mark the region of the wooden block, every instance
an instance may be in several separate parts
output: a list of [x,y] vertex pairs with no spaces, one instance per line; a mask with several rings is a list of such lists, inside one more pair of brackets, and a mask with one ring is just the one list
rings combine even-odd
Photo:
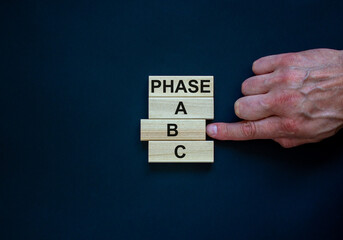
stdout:
[[149,97],[213,97],[214,95],[213,90],[214,92],[214,83],[213,76],[149,76]]
[[152,119],[141,119],[141,141],[160,140],[206,140],[206,120],[178,120],[172,119],[168,120]]
[[213,119],[214,115],[214,102],[213,98],[149,98],[149,119],[163,118],[167,118],[169,119],[174,118],[185,119],[183,118],[204,119]]
[[149,163],[214,163],[214,146],[213,141],[149,141]]

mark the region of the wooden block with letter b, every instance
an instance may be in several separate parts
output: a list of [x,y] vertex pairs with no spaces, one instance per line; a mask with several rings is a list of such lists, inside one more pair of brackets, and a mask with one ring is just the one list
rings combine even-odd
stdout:
[[203,119],[182,120],[178,119],[141,119],[141,141],[166,140],[206,140],[206,121]]
[[214,148],[213,141],[149,141],[149,163],[214,163]]

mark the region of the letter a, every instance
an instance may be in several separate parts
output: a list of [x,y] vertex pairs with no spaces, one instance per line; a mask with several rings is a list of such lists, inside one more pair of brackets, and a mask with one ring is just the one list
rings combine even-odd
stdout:
[[179,113],[177,112],[181,112],[180,111],[184,113],[185,114],[187,114],[187,112],[182,101],[180,101],[175,112],[175,115]]

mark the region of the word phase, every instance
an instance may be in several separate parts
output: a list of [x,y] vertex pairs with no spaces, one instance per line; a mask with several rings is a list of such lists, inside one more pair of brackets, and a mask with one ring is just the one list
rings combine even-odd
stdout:
[[195,76],[197,77],[191,76],[149,76],[149,97],[213,97],[213,76]]
[[206,119],[214,119],[214,81],[213,76],[149,76],[149,119],[141,119],[141,141],[149,141],[148,156],[149,163],[214,163],[214,146],[213,141],[206,141]]

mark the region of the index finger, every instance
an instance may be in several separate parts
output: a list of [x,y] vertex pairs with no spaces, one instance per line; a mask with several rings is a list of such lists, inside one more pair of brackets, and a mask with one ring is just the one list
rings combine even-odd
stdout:
[[207,126],[207,134],[211,137],[215,139],[222,140],[242,140],[265,139],[272,139],[281,137],[285,136],[281,130],[281,125],[279,117],[270,117],[261,120],[253,121],[245,121],[234,123],[212,123]]

